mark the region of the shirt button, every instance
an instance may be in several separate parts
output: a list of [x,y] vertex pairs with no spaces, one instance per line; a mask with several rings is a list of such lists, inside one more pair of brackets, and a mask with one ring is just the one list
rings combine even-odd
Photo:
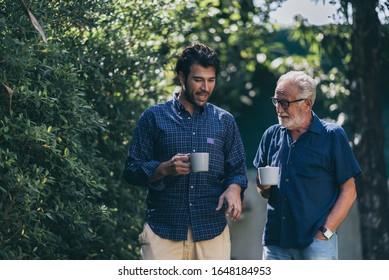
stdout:
[[194,132],[191,134],[195,135],[197,133]]
[[191,151],[194,153],[197,151],[194,149]]
[[285,182],[289,182],[289,179],[287,178],[286,177]]
[[195,186],[190,186],[191,189],[195,188],[193,187]]
[[192,203],[189,203],[189,206],[192,206]]
[[284,215],[282,218],[284,221],[286,219]]

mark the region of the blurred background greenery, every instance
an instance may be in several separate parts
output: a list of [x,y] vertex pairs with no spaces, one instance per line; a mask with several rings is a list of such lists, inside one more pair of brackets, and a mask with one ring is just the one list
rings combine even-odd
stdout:
[[312,25],[303,16],[296,16],[293,26],[283,27],[271,20],[270,15],[284,0],[187,0],[120,0],[116,1],[100,0],[0,0],[0,259],[137,259],[139,251],[137,237],[143,224],[145,189],[126,185],[122,179],[124,161],[135,125],[142,111],[149,106],[170,99],[177,85],[173,70],[177,54],[193,41],[200,41],[216,49],[224,66],[211,102],[230,111],[236,117],[246,148],[248,167],[252,168],[252,162],[260,137],[266,128],[277,121],[270,101],[278,76],[290,70],[303,70],[318,80],[318,97],[314,110],[321,117],[340,124],[345,128],[364,173],[358,180],[358,204],[360,215],[363,259],[389,259],[389,197],[388,192],[389,146],[386,142],[389,135],[389,67],[388,1],[339,0],[323,1],[324,5],[337,5],[331,23],[321,26]]

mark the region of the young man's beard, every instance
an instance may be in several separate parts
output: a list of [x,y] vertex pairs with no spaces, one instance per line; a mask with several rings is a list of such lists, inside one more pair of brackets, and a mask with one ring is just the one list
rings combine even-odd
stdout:
[[185,87],[183,89],[184,96],[187,101],[196,107],[203,107],[208,101],[209,96],[210,98],[210,92],[206,91],[202,91],[202,93],[205,93],[208,97],[205,103],[201,105],[197,103],[196,104],[195,95],[199,92],[194,92],[192,96],[191,93],[188,89],[187,85],[185,83]]

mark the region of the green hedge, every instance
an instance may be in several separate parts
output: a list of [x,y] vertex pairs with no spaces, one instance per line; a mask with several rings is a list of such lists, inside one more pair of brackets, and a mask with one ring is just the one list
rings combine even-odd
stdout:
[[[170,97],[172,80],[169,73],[171,56],[175,50],[176,39],[184,23],[180,20],[188,10],[178,1],[28,1],[12,1],[0,0],[0,233],[0,259],[137,259],[139,251],[137,237],[143,221],[145,189],[128,186],[121,180],[124,162],[132,132],[141,112],[148,106]],[[47,39],[46,45],[26,14],[26,8],[36,17]]]

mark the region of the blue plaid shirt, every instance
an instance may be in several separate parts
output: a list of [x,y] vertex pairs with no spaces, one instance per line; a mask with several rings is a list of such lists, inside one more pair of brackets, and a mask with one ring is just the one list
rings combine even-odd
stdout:
[[[241,186],[243,190],[247,188],[246,166],[245,152],[237,125],[232,115],[226,111],[209,103],[203,109],[197,108],[192,117],[176,97],[174,99],[148,108],[139,119],[128,153],[125,167],[124,176],[128,183],[148,187],[147,202],[147,209],[145,220],[156,234],[163,238],[173,240],[186,240],[189,223],[191,225],[194,242],[208,240],[221,234],[227,224],[225,213],[225,206],[219,211],[215,211],[220,196],[230,184],[235,183]],[[173,176],[167,176],[160,180],[152,183],[149,182],[159,164],[170,159],[178,153],[183,153],[206,152],[210,153],[209,164],[209,172],[190,173],[189,175]]]

